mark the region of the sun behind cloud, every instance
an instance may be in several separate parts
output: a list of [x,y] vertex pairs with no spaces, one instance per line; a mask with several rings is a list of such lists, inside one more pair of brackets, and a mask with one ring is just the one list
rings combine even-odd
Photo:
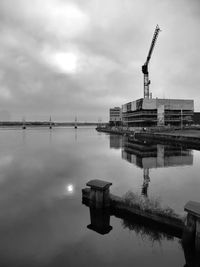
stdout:
[[54,70],[54,72],[58,73],[69,74],[73,74],[77,73],[79,65],[80,65],[80,57],[79,52],[75,49],[69,49],[71,48],[65,49],[52,49],[52,47],[46,46],[43,50],[41,54],[42,58],[42,62],[44,63]]
[[77,70],[78,62],[78,58],[76,54],[72,52],[56,52],[53,56],[52,54],[51,60],[52,64],[56,67],[62,72],[67,73],[75,73]]

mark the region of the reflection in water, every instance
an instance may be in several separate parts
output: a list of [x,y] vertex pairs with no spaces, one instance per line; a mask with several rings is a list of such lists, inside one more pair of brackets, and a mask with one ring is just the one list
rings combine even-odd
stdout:
[[75,141],[77,141],[77,128],[75,128]]
[[157,144],[150,142],[137,140],[128,137],[115,135],[110,135],[110,148],[122,149],[122,158],[142,169],[143,169],[143,176],[142,193],[146,198],[148,195],[148,190],[150,179],[149,170],[155,168],[160,168],[178,166],[184,166],[193,165],[193,155],[190,149],[186,149],[179,145],[178,146],[170,145]]
[[161,241],[165,239],[170,240],[174,240],[174,237],[172,233],[171,234],[166,232],[158,227],[153,227],[153,225],[151,224],[142,224],[141,222],[126,220],[128,219],[124,219],[122,222],[123,227],[135,232],[136,234],[141,236],[142,238],[142,240],[144,240],[148,238],[152,243],[157,241],[157,242],[161,243]]
[[122,136],[118,135],[110,135],[110,148],[119,149],[122,147]]
[[96,232],[99,234],[103,235],[107,234],[113,229],[110,225],[110,218],[111,214],[118,218],[122,219],[122,224],[123,228],[127,228],[135,233],[140,236],[143,241],[149,240],[153,245],[156,241],[161,247],[163,240],[173,241],[175,237],[179,239],[180,246],[182,246],[185,258],[185,263],[184,267],[199,267],[200,261],[199,255],[195,251],[194,243],[189,245],[188,243],[184,244],[182,240],[182,234],[178,231],[169,227],[169,228],[163,225],[156,223],[135,215],[128,216],[121,212],[114,209],[113,208],[111,212],[109,209],[97,209],[90,206],[89,203],[83,203],[89,207],[90,213],[90,218],[91,224],[88,225],[87,228]]
[[25,145],[26,145],[26,131],[23,130],[22,133],[22,144]]
[[49,131],[49,144],[52,144],[52,128],[50,128]]
[[122,158],[134,164],[139,167],[144,169],[159,168],[176,166],[193,165],[193,156],[191,150],[185,149],[180,146],[164,145],[158,144],[154,144],[142,141],[135,140],[131,140],[127,137],[123,139],[122,154]]
[[66,185],[66,186],[65,190],[66,188],[66,193],[67,195],[71,195],[75,193],[74,192],[75,189],[73,184],[70,184]]
[[[115,135],[110,135],[110,148],[121,149],[122,153],[122,158],[142,169],[143,169],[143,177],[142,194],[144,197],[148,197],[148,190],[150,179],[150,174],[149,176],[150,169],[157,168],[161,168],[181,166],[189,166],[193,165],[193,155],[191,150],[187,149],[180,145],[173,145],[169,144],[165,145],[146,141],[142,141],[127,137]],[[151,223],[147,223],[141,220],[137,220],[137,217],[131,220],[128,218],[123,218],[122,223],[123,227],[133,231],[141,236],[143,240],[147,238],[152,242],[156,241],[160,242],[165,239],[170,240],[174,239],[174,235],[175,236],[180,238],[180,243],[183,249],[185,257],[185,263],[184,267],[200,267],[200,257],[199,253],[196,253],[194,243],[192,244],[181,242],[181,236],[176,235],[176,233],[169,232],[164,229],[160,229],[156,226],[154,227]],[[115,216],[120,217],[117,213]]]
[[144,169],[143,172],[143,177],[144,179],[142,187],[142,195],[146,197],[148,197],[148,189],[150,180],[149,173],[149,169]]
[[184,253],[186,264],[185,263],[184,267],[199,267],[200,265],[200,257],[199,253],[195,250],[195,246],[194,242],[192,243],[184,242],[184,240],[181,242]]
[[91,224],[87,226],[87,228],[92,230],[102,235],[107,234],[112,230],[112,226],[110,226],[110,211],[107,209],[96,209],[92,207],[90,207],[90,216]]
[[69,192],[73,192],[74,190],[74,188],[72,184],[68,184],[70,185],[67,185],[67,191]]
[[[139,179],[129,179],[133,172],[137,173],[142,172],[135,165],[127,164],[121,158],[119,150],[108,149],[107,144],[109,136],[102,133],[97,133],[94,129],[84,128],[77,130],[78,138],[78,144],[74,141],[75,129],[69,127],[53,128],[51,132],[46,128],[37,127],[23,131],[19,129],[13,130],[1,129],[0,152],[1,159],[0,174],[0,205],[1,209],[0,218],[0,266],[8,267],[35,267],[92,266],[99,267],[113,266],[118,267],[125,266],[129,267],[133,265],[147,267],[162,266],[169,267],[184,266],[183,252],[176,239],[172,241],[162,240],[162,247],[158,247],[157,242],[152,246],[148,239],[143,242],[132,230],[131,237],[128,228],[122,230],[121,220],[113,216],[110,219],[110,225],[114,228],[109,234],[102,236],[88,229],[89,211],[81,205],[81,189],[89,179],[112,179],[114,185],[112,191],[120,195],[124,193],[127,188],[138,188],[138,183],[143,184]],[[200,185],[198,174],[200,170],[200,152],[195,151],[194,156],[196,157],[193,168],[184,168],[176,171],[177,176],[176,182],[160,177],[158,182],[162,183],[162,188],[155,188],[155,191],[159,190],[159,194],[167,192],[164,197],[164,201],[170,200],[168,204],[175,203],[175,209],[183,208],[186,201],[195,199],[200,202],[198,189]],[[153,173],[150,169],[151,182],[148,189],[152,189]],[[174,174],[174,169],[166,169],[169,175]],[[26,139],[26,145],[23,144],[23,134]],[[48,139],[52,133],[51,146]],[[73,184],[73,191],[67,186]]]

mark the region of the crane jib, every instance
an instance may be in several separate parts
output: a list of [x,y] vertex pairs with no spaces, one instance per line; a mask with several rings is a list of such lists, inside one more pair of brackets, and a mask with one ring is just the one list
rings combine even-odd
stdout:
[[150,82],[148,74],[149,74],[148,71],[148,65],[151,58],[152,53],[160,30],[159,26],[157,25],[154,32],[151,44],[146,61],[142,67],[142,71],[144,75],[144,98],[149,98],[149,86]]
[[147,58],[147,62],[149,62],[150,59],[155,45],[157,39],[160,29],[158,25],[157,25],[155,30],[151,44]]

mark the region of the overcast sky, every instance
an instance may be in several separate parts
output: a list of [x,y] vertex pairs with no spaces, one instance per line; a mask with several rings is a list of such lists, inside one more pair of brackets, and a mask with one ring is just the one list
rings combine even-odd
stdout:
[[146,58],[156,24],[159,24],[162,31],[159,35],[151,60],[149,68],[151,82],[150,89],[154,97],[195,99],[195,110],[200,112],[200,0],[195,0],[45,0],[0,0],[0,120],[21,120],[24,115],[27,120],[48,120],[50,115],[54,121],[72,121],[76,115],[80,121],[97,121],[100,117],[103,121],[108,120],[108,111],[110,107],[119,106],[127,102],[143,97],[143,75],[141,71],[141,67]]

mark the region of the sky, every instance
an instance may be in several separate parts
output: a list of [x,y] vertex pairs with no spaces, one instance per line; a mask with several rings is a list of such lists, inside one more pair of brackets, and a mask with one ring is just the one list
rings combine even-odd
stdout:
[[155,27],[158,23],[162,31],[159,34],[149,66],[150,87],[153,97],[166,98],[194,99],[195,111],[200,111],[200,21],[200,0],[65,0],[0,0],[0,120],[20,120],[24,117],[28,120],[49,120],[50,115],[54,121],[74,121],[75,116],[81,121],[108,121],[109,109],[143,97],[143,75],[140,67],[145,63]]

